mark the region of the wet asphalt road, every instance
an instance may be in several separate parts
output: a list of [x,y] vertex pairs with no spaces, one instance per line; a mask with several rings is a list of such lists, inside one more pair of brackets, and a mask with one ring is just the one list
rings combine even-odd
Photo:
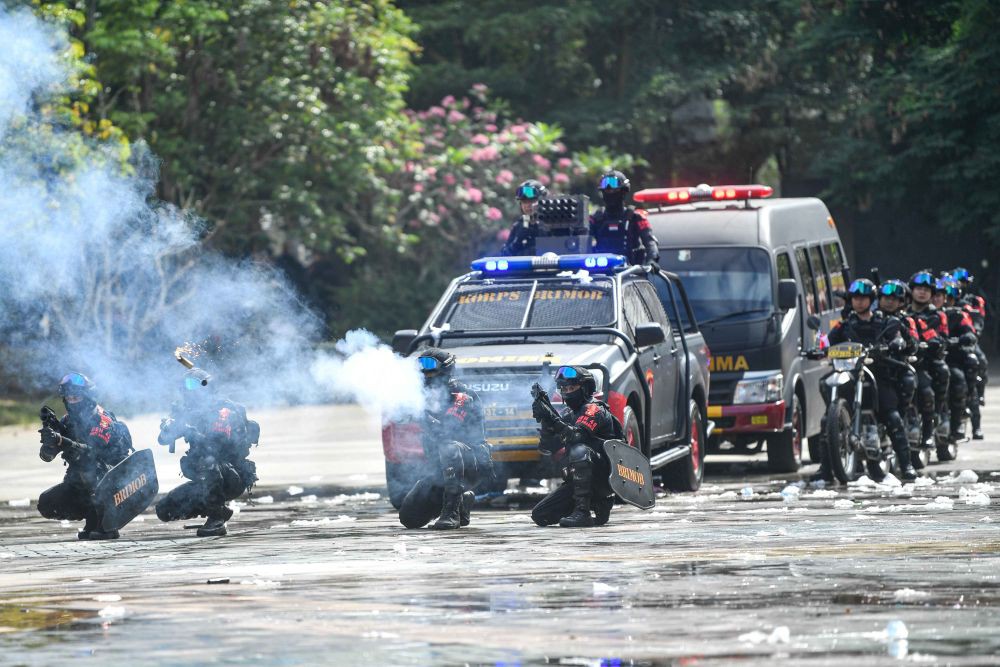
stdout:
[[[579,664],[769,665],[774,664],[1000,664],[1000,406],[1000,392],[991,392],[985,423],[987,441],[963,444],[957,463],[932,465],[919,484],[785,489],[802,476],[770,477],[760,459],[730,458],[710,465],[711,476],[699,494],[660,497],[653,511],[616,507],[608,527],[580,530],[535,528],[526,513],[534,499],[513,493],[504,499],[506,508],[475,511],[471,527],[447,534],[402,529],[379,487],[338,495],[330,487],[264,491],[273,501],[242,504],[226,538],[199,539],[181,524],[161,524],[148,512],[115,542],[81,543],[73,539],[78,526],[43,520],[30,508],[0,506],[0,664],[264,664],[268,665]],[[368,455],[381,457],[376,441]]]

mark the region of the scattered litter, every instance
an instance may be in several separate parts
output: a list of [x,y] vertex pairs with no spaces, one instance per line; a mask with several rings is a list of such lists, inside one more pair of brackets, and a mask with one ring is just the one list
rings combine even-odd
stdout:
[[290,524],[284,523],[280,523],[278,524],[274,524],[269,527],[269,529],[281,529],[288,528]]
[[256,499],[256,502],[260,504],[274,504],[274,498],[268,494],[267,496],[263,496]]
[[909,588],[904,588],[895,591],[893,595],[894,599],[901,602],[923,599],[930,597],[930,593],[926,591],[920,591]]
[[99,617],[110,620],[123,618],[126,612],[125,607],[119,606],[109,606],[102,609],[97,613]]
[[854,507],[854,501],[847,499],[839,499],[833,502],[834,509],[850,509]]
[[738,495],[734,490],[729,490],[719,494],[715,494],[709,497],[713,499],[720,500],[736,499]]
[[[985,517],[984,517],[979,521],[984,522],[988,522],[986,523],[992,522],[992,521],[991,517],[987,516]],[[3,557],[3,554],[0,554],[0,557]]]
[[932,509],[948,510],[953,509],[954,501],[952,498],[945,496],[936,496],[931,503],[930,503],[924,507]]
[[748,500],[752,499],[754,495],[754,491],[752,487],[748,486],[742,488],[740,494],[744,500]]
[[30,506],[30,498],[25,498],[21,499],[10,500],[8,503],[10,507],[26,507]]
[[211,578],[207,580],[207,584],[211,585],[220,584],[229,584],[231,579],[227,577],[225,578]]
[[304,503],[313,503],[317,502],[317,496],[315,495],[310,494],[310,495],[303,496],[300,500]]
[[892,658],[899,660],[906,658],[908,654],[908,641],[905,639],[900,639],[898,640],[893,640],[888,643],[887,649],[888,655]]
[[93,600],[100,602],[117,602],[122,600],[121,596],[116,594],[102,594],[94,597]]
[[619,590],[618,587],[605,584],[601,582],[593,582],[593,591],[594,595],[605,595]]
[[936,484],[936,482],[933,478],[920,476],[914,482],[915,487],[927,487],[932,486]]
[[238,515],[241,511],[243,504],[236,501],[232,501],[226,506],[233,512],[234,516]]
[[263,588],[273,588],[280,587],[281,583],[276,581],[263,579],[254,578],[254,579],[241,580],[240,585],[251,585]]
[[890,641],[904,639],[908,639],[908,628],[902,620],[892,620],[887,624],[885,632],[887,637]]
[[301,494],[305,491],[303,488],[298,486],[293,485],[288,487],[287,492],[290,496],[296,496]]
[[824,479],[818,479],[811,482],[809,485],[817,489],[824,489],[827,483]]
[[0,559],[4,559],[13,558],[15,557],[15,554],[10,552],[0,552]]
[[94,581],[88,578],[76,582],[77,585],[89,585],[94,584]]
[[813,498],[831,498],[836,497],[840,494],[835,490],[829,489],[818,489],[807,494],[806,493],[806,497]]
[[959,491],[959,499],[968,505],[979,506],[987,506],[991,504],[991,499],[989,495],[981,491],[968,489],[963,487]]
[[956,474],[954,473],[944,478],[938,478],[938,484],[973,484],[979,482],[979,476],[974,471],[966,469]]
[[896,477],[891,473],[887,473],[883,479],[880,484],[884,486],[892,487],[897,488],[902,486],[902,482]]
[[772,644],[785,644],[790,643],[790,629],[786,626],[779,626],[774,628],[770,634],[759,631],[754,631],[737,636],[738,641],[754,644],[759,644],[763,643]]
[[324,525],[339,523],[348,523],[356,521],[356,518],[345,515],[340,515],[336,518],[324,517],[320,519],[310,520],[303,519],[299,520],[295,520],[291,522],[291,526],[306,527]]
[[798,501],[801,488],[794,485],[787,485],[780,493],[781,496],[784,502],[789,503]]
[[362,502],[375,501],[381,499],[381,494],[377,493],[364,492],[356,494],[339,494],[333,497],[324,499],[323,502],[330,505],[342,505],[351,502]]
[[858,479],[847,483],[849,487],[865,489],[874,489],[879,485],[867,475],[863,475]]

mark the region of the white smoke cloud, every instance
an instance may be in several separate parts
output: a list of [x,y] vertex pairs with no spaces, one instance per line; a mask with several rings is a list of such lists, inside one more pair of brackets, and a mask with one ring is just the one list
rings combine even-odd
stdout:
[[312,368],[313,377],[322,388],[336,399],[356,402],[374,415],[381,417],[383,421],[416,417],[423,413],[425,402],[422,375],[414,359],[401,357],[379,341],[375,335],[365,330],[352,330],[334,346],[339,356],[324,356],[317,359]]
[[402,360],[367,331],[353,331],[335,346],[335,355],[316,352],[323,326],[278,271],[266,265],[231,260],[203,249],[200,240],[203,224],[192,215],[155,200],[156,160],[139,144],[128,175],[98,144],[85,144],[75,132],[55,126],[38,111],[46,96],[63,91],[70,74],[61,67],[59,54],[68,47],[64,38],[25,10],[10,12],[0,7],[0,215],[0,362],[4,375],[18,374],[20,387],[52,390],[61,375],[75,369],[94,378],[101,400],[114,410],[122,405],[164,410],[176,393],[183,368],[173,359],[174,348],[191,341],[195,362],[214,375],[213,385],[235,400],[257,405],[353,399],[391,417],[419,414],[423,400],[420,374],[413,360]]

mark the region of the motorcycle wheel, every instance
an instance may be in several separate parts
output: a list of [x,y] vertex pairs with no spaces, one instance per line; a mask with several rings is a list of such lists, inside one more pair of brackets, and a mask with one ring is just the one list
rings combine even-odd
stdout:
[[843,484],[857,479],[858,463],[858,453],[851,444],[851,416],[847,406],[847,402],[843,399],[837,399],[831,403],[828,409],[826,420],[826,442],[825,453],[830,469],[836,478]]

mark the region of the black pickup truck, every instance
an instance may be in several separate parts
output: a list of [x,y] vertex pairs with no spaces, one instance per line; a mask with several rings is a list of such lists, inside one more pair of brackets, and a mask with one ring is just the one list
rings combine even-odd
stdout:
[[[456,376],[479,394],[486,408],[487,436],[505,488],[508,478],[552,478],[559,474],[538,452],[538,427],[532,416],[530,386],[538,381],[558,405],[560,399],[554,388],[554,374],[561,365],[580,365],[594,370],[602,398],[624,425],[627,441],[648,455],[654,470],[660,469],[666,487],[679,491],[696,491],[702,482],[705,442],[712,426],[705,416],[709,391],[709,350],[697,326],[679,277],[645,266],[629,266],[617,255],[556,255],[536,257],[483,258],[472,263],[473,271],[453,280],[421,329],[396,332],[392,347],[401,354],[416,354],[422,346],[435,345],[448,349],[457,356]],[[423,457],[417,423],[389,423],[382,431],[390,500],[397,506],[411,485],[415,460]]]

